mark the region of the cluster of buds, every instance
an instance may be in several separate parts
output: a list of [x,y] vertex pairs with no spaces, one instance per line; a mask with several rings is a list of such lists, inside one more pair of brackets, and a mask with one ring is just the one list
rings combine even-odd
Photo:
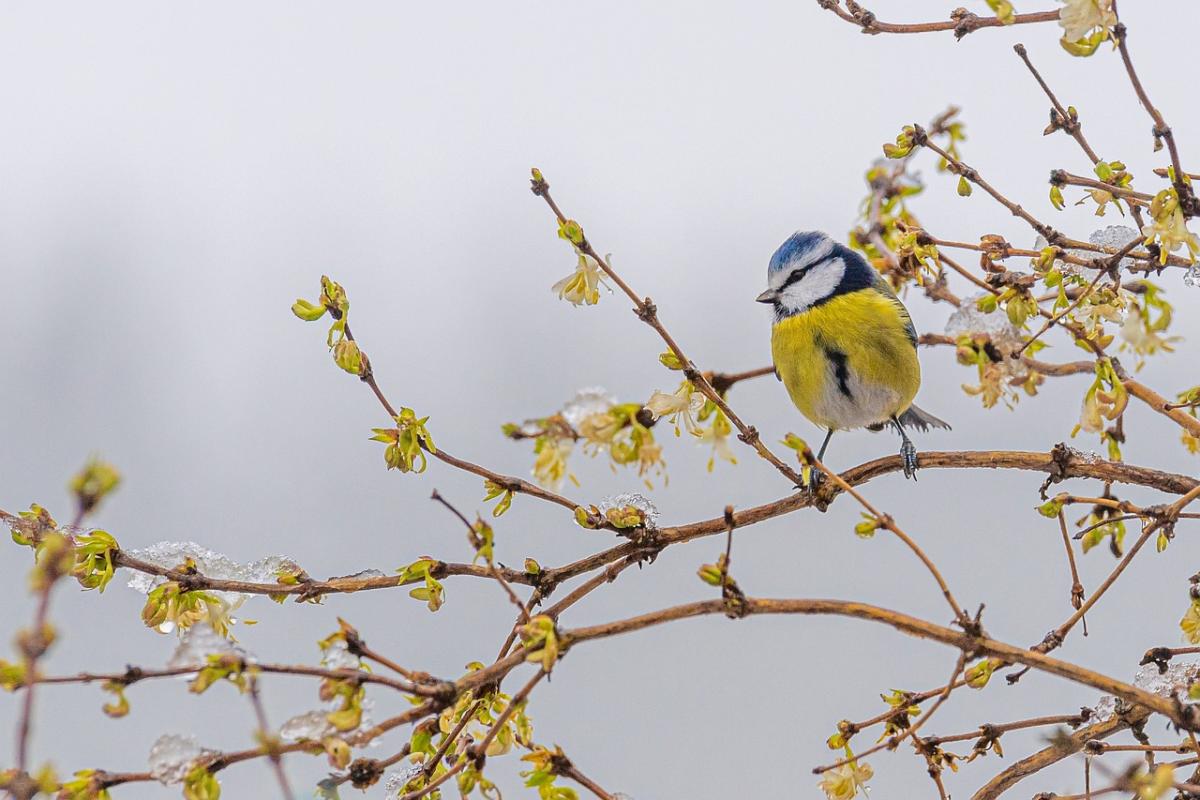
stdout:
[[578,793],[573,789],[556,785],[557,776],[571,767],[571,763],[559,745],[552,750],[537,744],[521,760],[531,764],[531,769],[520,773],[528,787],[537,788],[540,800],[578,800]]
[[[1165,264],[1169,253],[1177,251],[1182,247],[1186,247],[1186,255],[1193,264],[1200,251],[1200,238],[1186,227],[1187,218],[1181,205],[1177,189],[1172,186],[1157,193],[1150,205],[1149,210],[1152,221],[1141,230],[1147,245],[1157,244],[1160,250],[1160,264]],[[1173,183],[1176,179],[1173,167],[1167,171]],[[1184,182],[1190,184],[1190,179],[1185,176]]]
[[397,426],[393,428],[374,428],[371,440],[386,443],[385,462],[388,469],[397,469],[403,473],[412,472],[423,473],[427,466],[425,451],[436,453],[436,447],[426,427],[427,417],[419,418],[411,408],[404,407],[393,419]]
[[438,563],[434,558],[426,556],[398,570],[400,574],[399,583],[404,584],[418,582],[423,584],[409,591],[411,597],[426,602],[428,609],[432,612],[438,611],[444,603],[445,598],[444,585],[433,575]]
[[1119,459],[1119,440],[1105,426],[1105,421],[1116,421],[1121,415],[1127,406],[1129,398],[1125,386],[1117,375],[1110,359],[1102,358],[1096,361],[1095,372],[1096,376],[1085,394],[1079,422],[1072,431],[1072,438],[1081,431],[1099,434],[1104,441],[1108,442],[1111,455]]
[[564,652],[563,643],[554,620],[546,615],[537,615],[519,629],[519,636],[526,653],[526,661],[540,664],[542,669],[547,673],[551,672],[555,664]]
[[[232,606],[211,593],[200,590],[185,590],[177,581],[167,581],[152,589],[142,610],[142,619],[146,626],[164,633],[175,629],[184,630],[201,621],[207,621],[220,636],[227,637],[231,620]],[[195,563],[186,563],[177,569],[183,571],[195,571]]]
[[339,367],[366,380],[371,376],[370,362],[355,341],[347,335],[349,303],[344,287],[325,276],[321,276],[321,293],[316,303],[300,298],[292,306],[293,314],[304,321],[316,321],[328,312],[333,321],[327,335],[327,345],[331,351],[335,362]]

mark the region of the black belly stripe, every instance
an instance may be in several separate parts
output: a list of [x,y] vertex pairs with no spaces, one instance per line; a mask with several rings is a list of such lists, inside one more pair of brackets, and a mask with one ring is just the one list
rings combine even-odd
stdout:
[[834,366],[834,372],[838,385],[839,390],[846,398],[853,399],[852,393],[848,384],[849,374],[846,354],[822,344],[821,347],[826,357]]

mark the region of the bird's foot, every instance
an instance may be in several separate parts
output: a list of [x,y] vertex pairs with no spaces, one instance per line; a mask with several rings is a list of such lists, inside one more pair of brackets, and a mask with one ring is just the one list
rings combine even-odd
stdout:
[[916,480],[916,473],[918,468],[916,447],[911,442],[907,440],[903,442],[900,452],[900,456],[905,477],[911,479]]
[[825,478],[824,473],[819,470],[812,467],[805,467],[801,474],[803,483],[794,487],[797,491],[810,493],[815,495]]

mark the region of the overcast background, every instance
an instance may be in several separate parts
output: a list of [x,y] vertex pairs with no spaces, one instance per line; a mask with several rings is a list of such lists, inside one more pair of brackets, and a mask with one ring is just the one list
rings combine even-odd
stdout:
[[[548,287],[574,266],[544,205],[527,191],[529,166],[544,170],[561,204],[639,292],[656,299],[663,321],[702,368],[739,370],[769,363],[768,310],[755,304],[770,253],[798,226],[844,234],[854,224],[867,165],[902,126],[960,103],[970,137],[963,156],[1030,210],[1082,237],[1101,224],[1085,206],[1055,215],[1046,198],[1048,170],[1090,168],[1068,137],[1041,137],[1049,105],[1010,49],[1021,40],[1064,100],[1078,106],[1098,152],[1127,161],[1143,189],[1153,188],[1150,126],[1110,50],[1076,60],[1061,51],[1055,25],[982,31],[957,44],[950,35],[867,38],[812,3],[291,3],[68,3],[9,5],[0,38],[5,120],[0,130],[0,246],[5,335],[0,340],[0,507],[14,512],[36,501],[69,519],[66,479],[94,452],[116,463],[126,482],[94,520],[127,547],[190,538],[242,560],[287,553],[317,577],[398,566],[423,555],[470,560],[460,525],[427,499],[434,486],[469,514],[483,507],[480,481],[436,463],[421,477],[388,472],[368,429],[386,422],[369,391],[330,363],[322,325],[298,322],[288,308],[327,272],[348,287],[357,333],[387,394],[427,415],[439,446],[512,475],[529,473],[530,445],[502,439],[499,424],[553,411],[579,387],[600,384],[629,402],[676,384],[655,359],[663,346],[615,294],[583,310],[554,299]],[[953,665],[954,652],[865,623],[813,618],[691,620],[576,649],[531,704],[537,741],[559,744],[604,787],[643,799],[821,795],[810,767],[831,760],[823,742],[839,720],[878,713],[880,691],[939,686]],[[865,490],[929,551],[964,604],[987,603],[987,629],[1001,640],[1030,645],[1069,614],[1066,562],[1056,525],[1033,512],[1040,474],[924,471],[918,484],[887,475]],[[437,616],[399,590],[331,597],[320,607],[249,601],[239,639],[262,659],[311,662],[340,614],[397,661],[447,677],[494,653],[513,614],[494,584],[455,579]],[[828,513],[801,512],[738,532],[734,574],[754,596],[858,598],[946,622],[942,600],[909,553],[885,535],[864,542],[851,533],[859,509],[842,500]],[[226,685],[195,698],[177,681],[136,685],[128,718],[108,721],[96,686],[39,691],[34,757],[61,769],[144,770],[149,746],[162,731],[192,732],[215,749],[252,746],[252,709]],[[1165,555],[1143,554],[1090,618],[1091,638],[1073,635],[1061,656],[1130,679],[1145,648],[1177,642],[1197,549],[1188,525]],[[918,438],[921,449],[1049,448],[1074,426],[1086,377],[1049,379],[1040,397],[987,412],[958,388],[975,377],[942,349],[925,351],[921,404],[956,427]],[[164,663],[175,642],[140,625],[141,600],[119,577],[103,596],[60,587],[51,614],[62,635],[45,665],[50,673]],[[652,493],[669,525],[781,497],[791,489],[751,453],[706,475],[706,450],[666,435],[671,487]],[[1124,7],[1139,72],[1176,132],[1185,163],[1200,159],[1200,115],[1167,36],[1200,20],[1193,0],[1163,0]],[[722,546],[710,538],[673,549],[581,603],[562,621],[576,627],[713,595],[694,575]],[[1016,686],[957,693],[925,732],[947,734],[1040,713],[1071,713],[1097,694],[1035,673]],[[612,543],[577,527],[559,510],[519,496],[497,526],[499,559],[557,565]],[[922,158],[930,189],[914,208],[931,231],[965,241],[993,231],[1030,245],[1034,235],[979,192],[966,200]],[[1162,280],[1188,344],[1145,368],[1146,381],[1169,393],[1200,382],[1194,346],[1199,295],[1174,269]],[[1127,418],[1129,461],[1195,475],[1174,426],[1136,403]],[[818,438],[773,379],[737,386],[730,402],[773,443],[788,431]],[[875,798],[929,797],[934,789],[908,747],[873,757]],[[31,617],[27,552],[9,546],[0,558],[5,641]],[[1043,741],[1038,734],[1005,736],[1005,763],[992,756],[946,779],[958,798]],[[315,705],[314,681],[281,676],[263,681],[273,722]],[[581,499],[637,488],[636,476],[575,456]],[[892,435],[839,435],[828,460],[840,469],[897,450]],[[227,798],[275,795],[271,773],[257,762],[221,772]],[[1080,761],[1018,786],[1015,796],[1080,787]],[[292,755],[286,766],[302,797],[326,771],[323,759]],[[942,332],[948,308],[909,296],[919,331]],[[17,698],[0,696],[0,765],[9,763]],[[507,796],[522,796],[515,756],[489,762]],[[1100,547],[1080,560],[1089,592],[1114,564]],[[178,789],[143,784],[116,789],[117,798],[176,797]],[[379,718],[402,711],[401,700],[374,690]],[[1046,359],[1072,360],[1079,352],[1057,337]],[[369,754],[392,754],[409,734],[401,728]],[[879,1],[880,16],[897,19],[909,4]]]

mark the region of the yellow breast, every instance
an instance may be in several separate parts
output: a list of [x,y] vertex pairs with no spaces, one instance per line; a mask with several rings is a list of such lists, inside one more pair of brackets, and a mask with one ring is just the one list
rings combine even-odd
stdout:
[[909,317],[900,302],[870,288],[841,295],[776,323],[773,329],[772,348],[775,366],[795,405],[805,416],[822,427],[837,429],[861,427],[885,421],[909,408],[920,385],[920,370],[915,347],[908,333]]

